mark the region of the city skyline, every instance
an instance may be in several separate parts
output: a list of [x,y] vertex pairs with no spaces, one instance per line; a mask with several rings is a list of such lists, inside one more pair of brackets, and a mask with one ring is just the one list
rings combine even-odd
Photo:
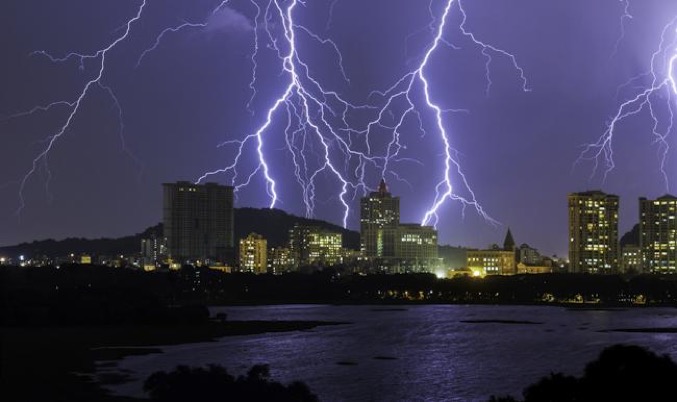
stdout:
[[[164,29],[184,21],[202,21],[220,2],[168,3],[162,10],[149,1],[130,38],[111,52],[104,85],[88,96],[81,112],[49,156],[49,170],[41,165],[24,190],[25,207],[18,216],[18,186],[43,142],[64,121],[64,105],[36,115],[7,117],[61,99],[71,99],[96,70],[96,59],[55,64],[33,51],[43,51],[62,57],[73,51],[92,53],[120,34],[119,28],[133,16],[141,3],[92,5],[80,1],[54,9],[51,16],[34,16],[37,1],[1,5],[0,14],[13,40],[2,45],[8,57],[4,87],[9,89],[0,100],[0,129],[4,143],[0,179],[0,245],[45,238],[84,237],[112,237],[132,233],[161,221],[159,183],[195,179],[228,163],[234,155],[223,142],[238,140],[258,129],[279,88],[279,69],[265,63],[275,58],[262,50],[259,86],[251,104],[251,56],[255,10],[249,2],[232,2],[202,28],[168,33],[151,53],[144,53]],[[497,241],[509,226],[519,243],[527,243],[545,254],[567,255],[566,194],[597,189],[619,195],[619,237],[638,222],[636,201],[641,197],[655,199],[668,193],[656,156],[662,150],[652,142],[652,123],[645,111],[617,126],[615,169],[603,181],[589,160],[574,165],[584,145],[596,142],[621,102],[632,96],[631,87],[617,92],[618,87],[649,68],[664,27],[677,13],[677,6],[666,1],[629,2],[631,18],[624,18],[624,3],[614,0],[545,5],[529,0],[518,7],[477,2],[462,3],[468,20],[464,26],[455,7],[443,35],[446,42],[435,54],[428,69],[435,99],[445,109],[465,109],[461,113],[444,113],[443,121],[468,181],[484,211],[503,225],[490,225],[469,206],[464,213],[462,203],[445,202],[438,223],[439,243],[481,248]],[[368,100],[369,90],[383,90],[420,62],[430,45],[446,1],[432,1],[430,9],[419,2],[388,2],[388,14],[379,13],[385,3],[338,2],[299,8],[297,20],[322,37],[331,38],[342,52],[344,71],[351,84],[345,83],[340,70],[321,59],[334,53],[307,35],[301,43],[315,73],[356,103]],[[404,132],[409,153],[397,172],[410,184],[386,174],[391,192],[402,198],[403,222],[419,222],[432,201],[439,167],[431,156],[439,155],[439,144],[428,143],[435,130],[423,135],[410,123]],[[274,140],[269,149],[279,182],[280,200],[276,207],[302,217],[306,211],[303,193],[293,176],[285,178],[294,168]],[[334,192],[337,182],[329,180],[325,187],[316,186],[315,218],[342,224],[342,208]],[[478,38],[513,54],[529,83],[527,93],[510,59],[494,52],[487,82],[483,52],[462,33],[462,26]],[[239,191],[236,207],[267,207],[270,200],[260,174],[253,176],[252,185]],[[359,231],[359,198],[365,194],[360,190],[352,194],[347,227]],[[230,186],[230,177],[215,175],[208,180]],[[380,177],[372,173],[366,194],[375,189]],[[667,170],[675,170],[673,151],[668,153]],[[106,87],[114,91],[118,105],[107,95]],[[119,110],[123,113],[124,131],[120,132]]]

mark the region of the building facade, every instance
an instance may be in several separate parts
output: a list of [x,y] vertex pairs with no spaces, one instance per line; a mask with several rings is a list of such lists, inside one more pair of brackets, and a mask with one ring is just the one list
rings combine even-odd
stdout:
[[248,272],[258,274],[264,274],[268,271],[267,248],[267,240],[260,235],[255,233],[251,233],[245,238],[239,240],[239,266],[241,272]]
[[622,247],[621,256],[621,267],[620,269],[621,273],[643,273],[643,261],[642,254],[640,246],[632,244],[629,244]]
[[397,227],[394,255],[399,271],[410,272],[433,272],[437,267],[441,265],[441,260],[438,256],[438,248],[437,231],[431,226],[423,226],[416,224],[401,224]]
[[615,195],[605,194],[601,190],[569,194],[568,199],[569,227],[569,248],[570,272],[577,273],[608,274],[617,272],[619,267],[618,218],[619,198]]
[[365,257],[395,257],[395,242],[397,234],[397,227],[400,221],[400,203],[399,197],[393,197],[388,191],[385,181],[382,179],[376,192],[372,192],[366,197],[361,198],[360,205],[360,235],[361,251]]
[[645,198],[639,198],[640,228],[640,246],[643,262],[644,272],[660,274],[677,274],[677,198],[671,195],[665,195],[655,200],[649,200]]
[[298,267],[312,265],[331,266],[342,262],[343,253],[342,246],[342,234],[323,229],[317,226],[295,225],[290,231],[290,252],[294,265]]
[[518,258],[519,262],[529,265],[537,265],[542,262],[542,258],[540,254],[537,249],[530,247],[527,243],[520,245],[518,252]]
[[287,272],[294,271],[294,262],[291,253],[290,249],[286,247],[274,247],[269,250],[268,255],[268,272],[275,274],[281,274]]
[[233,216],[233,187],[210,183],[199,185],[183,181],[175,183],[163,183],[163,212],[164,236],[167,240],[168,253],[174,262],[193,262],[228,261],[232,260],[234,247]]
[[514,275],[516,271],[515,255],[514,251],[506,251],[497,247],[493,249],[483,250],[469,250],[466,252],[467,264],[467,268],[471,271],[473,276],[483,277],[489,275]]

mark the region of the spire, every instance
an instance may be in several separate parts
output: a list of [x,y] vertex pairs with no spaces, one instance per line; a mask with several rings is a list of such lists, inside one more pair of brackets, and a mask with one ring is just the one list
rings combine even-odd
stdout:
[[504,250],[507,251],[513,251],[515,247],[515,242],[511,233],[510,228],[508,228],[503,245]]
[[388,192],[386,184],[384,178],[382,178],[379,185],[378,190],[379,194],[384,195]]

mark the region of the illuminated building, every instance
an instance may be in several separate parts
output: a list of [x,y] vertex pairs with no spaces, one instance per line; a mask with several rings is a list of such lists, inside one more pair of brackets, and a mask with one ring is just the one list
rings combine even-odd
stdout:
[[393,197],[388,191],[385,181],[382,179],[379,185],[378,191],[369,193],[369,196],[361,198],[360,203],[360,230],[361,250],[365,257],[395,257],[395,239],[397,235],[397,226],[399,225],[400,213],[399,197]]
[[517,274],[536,274],[551,273],[553,272],[553,268],[552,264],[537,264],[533,265],[524,263],[520,261],[517,265]]
[[260,235],[251,232],[246,238],[240,239],[239,244],[239,266],[241,272],[249,272],[259,274],[267,273],[267,240]]
[[291,256],[296,267],[312,265],[315,264],[325,266],[333,265],[342,262],[342,234],[330,231],[314,226],[297,225],[290,230],[290,248]]
[[279,274],[293,270],[294,265],[290,249],[285,247],[276,247],[270,249],[268,255],[268,271],[274,274]]
[[399,271],[410,272],[433,272],[434,268],[440,265],[441,261],[438,257],[438,252],[437,231],[431,226],[423,226],[416,224],[401,224],[397,226],[395,246],[395,261]]
[[399,197],[394,197],[388,192],[386,182],[382,179],[379,184],[378,190],[360,199],[360,232],[361,250],[364,257],[369,260],[373,268],[378,271],[399,272],[433,272],[442,262],[438,257],[437,232],[433,227],[416,224],[400,224],[400,202]]
[[655,200],[639,199],[640,221],[640,247],[643,259],[645,271],[649,273],[670,274],[677,274],[677,198],[671,195],[665,195]]
[[643,270],[642,256],[641,249],[638,245],[629,244],[622,247],[621,256],[621,272],[624,273],[632,272],[635,273],[641,273]]
[[492,249],[482,250],[469,250],[466,252],[467,268],[471,271],[473,276],[478,276],[482,277],[488,275],[512,275],[516,273],[515,255],[514,251],[507,251],[494,246]]
[[233,187],[209,183],[202,185],[198,185],[187,182],[163,183],[164,195],[164,209],[163,213],[164,235],[167,239],[168,252],[174,261],[222,261],[231,259],[234,245],[233,236]]
[[141,240],[141,258],[142,256],[144,266],[154,266],[163,261],[167,255],[166,239],[154,235],[149,238],[145,238]]
[[616,272],[619,266],[618,219],[619,198],[615,195],[606,194],[600,191],[588,191],[590,192],[574,193],[568,195],[569,231],[569,249],[570,271],[574,273],[586,273],[603,274]]

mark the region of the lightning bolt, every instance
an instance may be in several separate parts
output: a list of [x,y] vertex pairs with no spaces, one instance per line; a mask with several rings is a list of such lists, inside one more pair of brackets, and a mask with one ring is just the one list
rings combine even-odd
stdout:
[[625,31],[625,25],[627,21],[633,18],[629,11],[630,5],[630,0],[619,0],[623,7],[623,13],[620,19],[620,33],[615,43],[613,52],[611,57],[613,58],[618,52],[620,44],[624,40],[626,32]]
[[[677,60],[677,16],[664,26],[658,47],[652,55],[649,72],[634,77],[621,87],[637,82],[646,82],[641,86],[633,86],[634,94],[620,104],[608,123],[605,130],[596,142],[585,145],[575,164],[585,160],[593,161],[593,170],[591,174],[591,180],[596,174],[602,162],[604,166],[603,181],[615,167],[613,143],[618,126],[624,121],[643,112],[647,113],[652,123],[651,130],[654,142],[658,144],[660,164],[660,170],[667,190],[669,190],[669,183],[665,165],[670,148],[667,139],[673,128],[674,124],[675,106],[674,97],[677,93],[677,83],[675,75],[675,64]],[[661,107],[667,116],[660,113]]]
[[[307,216],[313,216],[321,182],[328,178],[338,183],[335,198],[342,208],[342,222],[345,227],[351,212],[350,204],[356,197],[374,189],[366,183],[374,176],[391,177],[411,185],[397,172],[399,165],[408,163],[423,164],[405,153],[408,143],[422,138],[439,143],[444,170],[440,172],[431,204],[421,220],[422,225],[437,224],[439,210],[448,201],[461,201],[464,211],[468,205],[489,222],[496,223],[483,209],[463,172],[444,121],[445,113],[466,111],[445,107],[431,95],[434,79],[427,71],[440,48],[460,49],[446,38],[453,10],[459,13],[457,32],[480,50],[486,60],[485,67],[488,94],[492,83],[490,74],[493,57],[506,57],[515,69],[525,92],[529,91],[524,71],[512,53],[483,41],[467,27],[468,18],[460,0],[442,0],[443,8],[439,16],[435,15],[432,1],[428,4],[431,20],[424,29],[432,38],[416,64],[384,91],[373,91],[363,103],[348,100],[340,92],[351,84],[338,44],[331,39],[317,34],[298,21],[297,15],[307,4],[301,0],[248,0],[253,7],[253,41],[251,57],[252,73],[249,85],[252,94],[246,105],[253,118],[260,119],[255,130],[235,140],[226,141],[218,146],[234,150],[234,155],[228,165],[205,173],[195,181],[199,184],[214,175],[225,175],[237,191],[261,179],[271,208],[281,201],[274,171],[269,160],[270,136],[282,134],[286,151],[294,165],[293,174],[300,189]],[[33,160],[32,166],[20,183],[20,211],[24,206],[24,188],[41,164],[47,166],[48,155],[60,138],[65,135],[80,112],[81,106],[96,87],[110,96],[120,118],[120,136],[124,147],[122,108],[112,89],[103,82],[108,54],[128,37],[132,28],[142,16],[147,0],[142,0],[135,14],[122,27],[118,36],[104,47],[90,54],[72,52],[58,58],[45,51],[34,52],[56,63],[76,59],[83,71],[92,63],[97,63],[97,74],[86,82],[74,100],[60,100],[10,117],[14,118],[57,108],[68,108],[66,122],[46,139],[44,148]],[[252,106],[257,94],[259,70],[258,59],[262,52],[270,52],[278,58],[281,75],[279,92],[261,115],[255,115]],[[333,55],[342,81],[331,88],[315,76],[309,64],[312,58],[304,53],[307,42],[312,42]],[[136,60],[137,69],[168,38],[186,31],[207,28],[211,18],[231,2],[227,0],[219,3],[203,21],[191,22],[185,21],[162,30]],[[457,177],[461,187],[469,197],[460,196],[452,185],[452,177]],[[329,4],[329,19],[326,30],[333,24],[333,14],[338,2],[334,0]],[[421,134],[412,139],[407,130],[411,122]],[[243,168],[250,157],[254,157],[254,167]],[[284,127],[280,134],[276,129],[280,121]],[[424,122],[432,116],[432,125]]]
[[[442,146],[445,169],[436,187],[432,205],[422,218],[422,224],[437,223],[438,211],[447,200],[455,200],[472,207],[489,222],[495,223],[478,202],[461,168],[443,121],[443,113],[463,110],[442,108],[430,95],[430,79],[426,74],[426,68],[441,43],[456,49],[444,36],[450,13],[455,4],[462,17],[459,30],[476,45],[487,59],[487,92],[491,82],[489,74],[493,54],[507,57],[518,72],[524,92],[529,90],[523,69],[518,64],[513,54],[482,41],[466,27],[467,16],[459,0],[448,0],[440,17],[436,19],[430,5],[431,19],[428,28],[434,37],[417,66],[402,76],[390,87],[384,91],[372,91],[368,105],[362,105],[349,102],[336,91],[326,89],[311,73],[297,45],[298,34],[303,34],[319,43],[330,47],[337,56],[339,71],[346,83],[350,83],[337,43],[316,34],[295,21],[295,9],[306,4],[300,1],[289,1],[284,8],[282,0],[269,0],[266,6],[257,7],[255,32],[266,31],[268,44],[277,52],[287,81],[286,86],[267,111],[265,120],[256,131],[237,141],[228,141],[225,145],[235,146],[236,152],[231,164],[222,168],[207,172],[197,179],[198,184],[214,174],[229,174],[236,191],[250,184],[256,175],[262,175],[271,208],[279,201],[276,185],[265,152],[266,136],[276,118],[286,118],[287,123],[284,132],[286,145],[293,161],[296,180],[301,188],[307,216],[312,216],[314,211],[317,182],[323,172],[337,179],[341,189],[338,198],[343,208],[343,225],[346,226],[350,211],[348,200],[371,189],[366,182],[369,170],[377,170],[382,177],[391,176],[404,181],[391,166],[405,162],[421,163],[400,153],[407,148],[402,136],[406,122],[410,119],[418,120],[420,132],[425,136],[422,112],[432,113],[435,127]],[[254,168],[243,174],[237,170],[249,149],[255,151],[258,162]],[[348,123],[350,114],[358,110],[371,112],[375,116],[359,127],[354,122]],[[457,175],[470,196],[466,199],[454,193],[451,175]],[[384,150],[377,144],[385,130],[391,133]],[[283,28],[283,36],[276,36],[271,28],[273,20]],[[405,110],[398,110],[396,105],[404,100]],[[330,23],[336,3],[330,4]],[[417,90],[423,97],[423,102],[415,100]],[[255,53],[260,47],[256,36]],[[257,18],[261,11],[264,18]]]
[[[16,212],[19,214],[25,206],[24,192],[26,184],[36,172],[42,163],[47,173],[47,187],[51,176],[48,166],[48,155],[58,141],[68,131],[79,112],[84,101],[94,88],[98,88],[106,92],[113,100],[114,104],[118,110],[120,119],[122,115],[122,110],[118,101],[111,88],[107,86],[102,82],[106,67],[106,58],[108,53],[127,38],[134,23],[139,20],[146,5],[146,0],[142,0],[135,15],[127,21],[121,34],[105,47],[96,51],[92,54],[88,54],[72,52],[62,57],[56,57],[45,51],[37,51],[32,54],[41,55],[46,57],[54,63],[63,62],[73,59],[77,59],[81,70],[85,70],[85,60],[99,61],[96,75],[87,81],[75,99],[71,101],[62,100],[53,102],[47,105],[34,108],[27,112],[15,114],[9,117],[19,117],[33,114],[40,111],[48,111],[59,106],[64,106],[69,110],[64,124],[59,127],[54,133],[46,138],[44,148],[32,161],[31,167],[23,177],[19,185],[19,206]],[[127,151],[122,133],[123,125],[121,121],[120,137],[123,142],[123,148]]]

